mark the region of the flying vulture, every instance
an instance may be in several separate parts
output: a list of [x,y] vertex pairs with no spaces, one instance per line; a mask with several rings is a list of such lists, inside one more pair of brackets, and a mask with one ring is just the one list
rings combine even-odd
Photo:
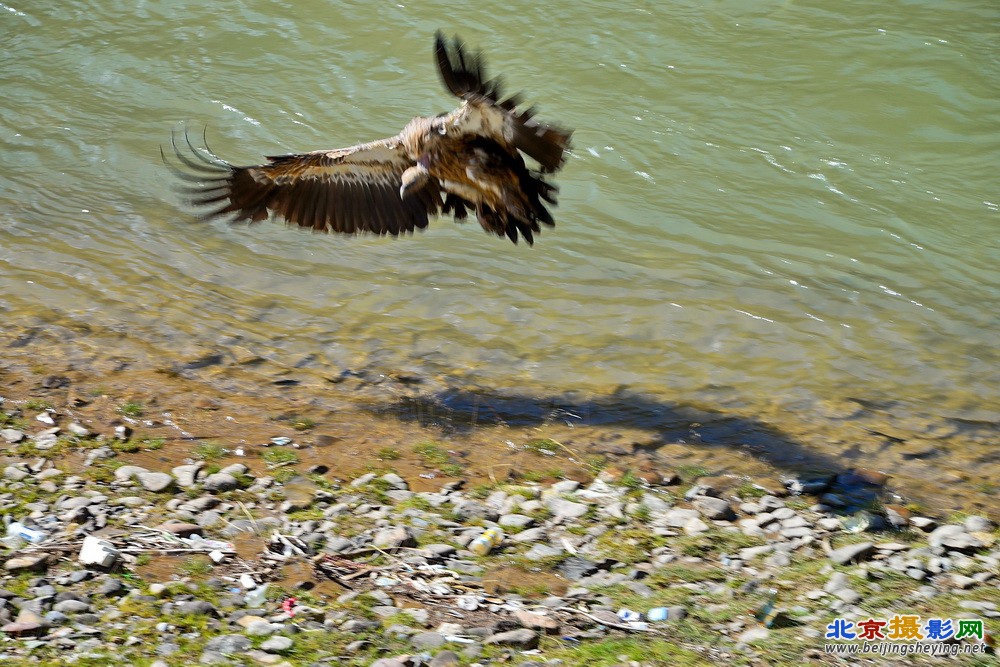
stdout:
[[[187,152],[171,137],[175,154],[186,170],[165,162],[189,184],[181,190],[189,196],[191,205],[213,207],[204,217],[225,217],[234,222],[256,222],[272,216],[320,232],[397,234],[427,227],[429,215],[450,214],[461,222],[472,210],[485,231],[517,242],[520,235],[530,246],[541,225],[555,226],[546,204],[555,204],[557,188],[545,176],[562,168],[573,131],[536,121],[533,108],[520,109],[521,96],[503,97],[501,78],[487,79],[482,54],[469,52],[457,37],[449,43],[439,31],[435,38],[435,60],[445,87],[463,101],[457,110],[431,118],[414,117],[397,136],[345,148],[267,157],[267,165],[235,166],[214,155],[208,148],[195,148],[185,134]],[[536,169],[526,166],[525,156],[538,163]]]

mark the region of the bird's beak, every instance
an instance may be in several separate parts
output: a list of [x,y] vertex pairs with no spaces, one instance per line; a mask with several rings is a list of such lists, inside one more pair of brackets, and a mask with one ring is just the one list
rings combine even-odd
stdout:
[[425,167],[418,165],[409,168],[403,172],[401,180],[401,186],[399,191],[401,199],[405,199],[424,186],[427,182],[429,177],[429,173]]

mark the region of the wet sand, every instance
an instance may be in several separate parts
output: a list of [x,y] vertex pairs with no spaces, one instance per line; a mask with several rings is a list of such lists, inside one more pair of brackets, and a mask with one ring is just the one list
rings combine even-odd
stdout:
[[[299,444],[297,469],[325,465],[331,478],[344,480],[366,471],[393,470],[410,480],[417,492],[460,477],[471,484],[517,479],[589,479],[599,467],[659,474],[687,471],[688,476],[726,476],[780,489],[782,479],[803,478],[858,468],[887,475],[884,501],[946,516],[957,511],[998,514],[995,425],[921,422],[894,423],[886,407],[851,399],[799,406],[775,405],[772,414],[751,414],[721,397],[717,405],[686,405],[618,391],[599,397],[522,395],[478,386],[457,370],[453,377],[423,377],[410,371],[386,371],[359,364],[358,368],[288,367],[267,358],[267,350],[251,350],[223,341],[212,347],[181,347],[168,355],[123,331],[85,326],[52,325],[0,332],[0,394],[6,399],[5,410],[18,408],[37,431],[44,428],[28,405],[44,404],[97,432],[112,436],[117,425],[130,428],[133,440],[163,439],[161,449],[122,454],[124,461],[163,471],[189,460],[200,443],[215,443],[230,452],[220,463],[243,462],[255,472],[264,471],[263,451],[273,437],[289,437]],[[122,406],[132,403],[139,408],[132,416],[122,414]]]

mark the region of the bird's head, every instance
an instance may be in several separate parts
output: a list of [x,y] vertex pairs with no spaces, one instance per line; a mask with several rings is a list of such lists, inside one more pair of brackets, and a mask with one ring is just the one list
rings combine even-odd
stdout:
[[418,162],[418,164],[405,170],[401,177],[401,186],[399,191],[401,199],[405,199],[422,188],[427,182],[430,176],[427,167]]

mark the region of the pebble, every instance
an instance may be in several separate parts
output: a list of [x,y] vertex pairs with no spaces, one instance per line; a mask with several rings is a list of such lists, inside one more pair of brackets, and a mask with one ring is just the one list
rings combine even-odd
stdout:
[[[246,592],[263,591],[256,581],[269,581],[267,559],[258,564],[261,574],[243,578],[221,566],[211,573],[130,589],[116,572],[98,575],[81,567],[70,574],[53,560],[51,577],[37,573],[19,595],[0,589],[0,627],[14,638],[0,649],[0,658],[28,647],[25,641],[47,642],[73,652],[109,648],[132,655],[148,641],[145,660],[194,649],[200,663],[228,665],[239,655],[249,664],[287,665],[282,655],[310,644],[296,639],[296,632],[366,633],[337,654],[378,653],[380,634],[407,642],[413,655],[384,655],[372,664],[452,666],[477,659],[483,644],[502,647],[488,650],[491,657],[538,649],[541,634],[563,637],[566,644],[619,634],[606,626],[618,625],[622,594],[634,601],[650,598],[640,612],[653,607],[665,584],[657,572],[664,567],[669,588],[681,595],[716,597],[703,603],[709,614],[737,602],[732,582],[748,580],[747,597],[765,580],[780,588],[779,607],[802,621],[801,637],[820,638],[823,617],[847,611],[883,590],[885,574],[899,572],[918,580],[901,599],[959,598],[961,608],[985,616],[1000,615],[992,603],[966,599],[993,577],[1000,555],[990,539],[993,526],[986,517],[968,517],[960,523],[927,528],[926,544],[886,542],[845,545],[831,552],[819,576],[828,577],[822,590],[794,590],[779,581],[803,559],[824,559],[818,537],[841,531],[841,519],[769,494],[738,505],[743,518],[737,518],[731,478],[704,478],[689,491],[690,506],[647,487],[628,490],[602,478],[584,487],[575,481],[502,487],[480,495],[453,484],[434,492],[414,492],[400,474],[364,475],[347,484],[336,480],[311,492],[306,501],[286,502],[281,483],[262,476],[247,495],[217,496],[215,492],[236,487],[247,466],[237,463],[203,479],[204,493],[193,492],[204,463],[176,467],[168,474],[136,466],[120,466],[110,486],[62,473],[42,460],[8,466],[37,499],[6,512],[9,520],[27,521],[53,535],[93,532],[99,524],[119,527],[153,525],[180,538],[202,535],[207,539],[256,540],[275,531],[312,554],[422,546],[392,556],[424,574],[420,598],[447,594],[454,616],[442,616],[438,607],[407,607],[406,574],[389,570],[358,581],[366,592],[364,611],[378,620],[358,618],[357,591],[341,595],[337,604],[296,604],[294,616],[283,612],[273,599],[245,600]],[[523,568],[526,561],[556,563],[552,575],[573,587],[543,599],[521,590],[516,570],[498,589],[476,590],[495,579],[494,569],[513,561]],[[733,647],[752,652],[771,632],[743,613],[730,622],[704,628],[720,635],[717,658],[731,663]],[[494,554],[474,561],[458,549],[495,522],[509,534]],[[155,625],[161,639],[149,641],[130,621],[134,609],[158,607],[165,620]],[[754,546],[730,549],[716,545],[706,533],[755,537]],[[309,569],[293,574],[285,590],[307,590],[319,580]],[[49,565],[18,561],[43,554],[13,554],[4,567],[43,570]],[[187,491],[166,499],[129,495],[140,488],[155,492],[180,487]],[[688,609],[675,604],[651,628],[685,618]],[[201,616],[203,640],[182,625],[181,615]],[[276,569],[304,561],[297,555],[286,561],[278,544],[272,560]],[[546,651],[516,658],[525,666],[546,665]],[[839,483],[828,490],[853,506],[859,500]],[[705,578],[672,579],[671,569],[707,573]],[[599,624],[557,609],[571,605],[589,613]],[[52,492],[34,488],[32,476],[39,482],[51,480]],[[618,556],[618,525],[623,524],[623,555]],[[443,646],[466,643],[461,657]],[[314,507],[308,518],[287,513]],[[440,572],[456,573],[459,580],[437,578]],[[863,564],[846,572],[831,565]],[[902,507],[898,515],[918,524]]]

